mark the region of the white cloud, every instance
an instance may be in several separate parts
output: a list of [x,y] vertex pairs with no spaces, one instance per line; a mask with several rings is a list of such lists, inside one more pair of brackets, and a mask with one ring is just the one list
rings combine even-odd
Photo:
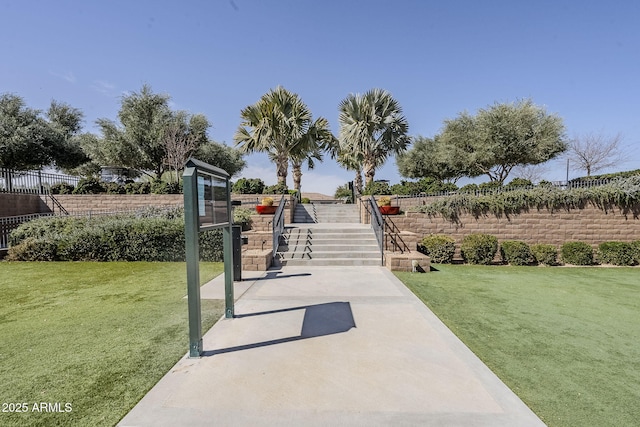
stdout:
[[113,95],[116,88],[116,85],[112,83],[102,80],[96,80],[90,87],[94,90],[102,94],[109,96]]
[[54,76],[62,79],[70,83],[75,83],[77,79],[73,73],[69,71],[61,73],[50,71],[50,74]]

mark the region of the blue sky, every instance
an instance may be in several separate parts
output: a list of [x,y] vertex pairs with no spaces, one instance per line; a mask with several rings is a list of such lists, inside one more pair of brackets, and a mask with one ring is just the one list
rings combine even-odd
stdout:
[[[627,161],[617,169],[640,169],[640,25],[640,1],[496,1],[264,0],[136,1],[4,0],[0,2],[0,92],[20,94],[31,108],[46,109],[51,99],[65,102],[84,111],[86,131],[97,131],[94,121],[102,117],[115,119],[122,95],[150,84],[155,92],[170,94],[174,108],[205,114],[213,125],[209,132],[212,139],[232,145],[240,110],[279,84],[299,95],[315,116],[327,117],[334,133],[338,135],[338,103],[350,93],[362,93],[376,86],[390,91],[402,106],[412,135],[432,136],[440,131],[444,119],[456,117],[463,110],[474,112],[495,102],[512,102],[526,97],[563,118],[569,137],[590,132],[623,135]],[[312,171],[304,171],[303,190],[329,193],[354,177],[328,158]],[[264,155],[250,155],[243,177],[259,177],[269,184],[275,183],[275,168]],[[545,179],[564,180],[566,161],[558,160],[548,164]],[[400,180],[393,158],[376,175],[376,179]],[[570,177],[582,175],[572,170]]]

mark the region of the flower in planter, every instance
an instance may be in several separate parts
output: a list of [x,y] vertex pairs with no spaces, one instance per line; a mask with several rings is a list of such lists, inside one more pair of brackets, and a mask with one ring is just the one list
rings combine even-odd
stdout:
[[273,198],[269,197],[264,197],[261,201],[261,205],[264,206],[273,206],[274,201]]
[[381,196],[377,201],[378,206],[382,207],[383,206],[390,206],[391,204],[391,198],[388,196]]

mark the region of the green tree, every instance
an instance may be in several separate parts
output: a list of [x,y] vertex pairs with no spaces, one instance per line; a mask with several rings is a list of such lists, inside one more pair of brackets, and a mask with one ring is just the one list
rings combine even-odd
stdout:
[[301,167],[304,161],[313,160],[317,152],[329,146],[334,138],[329,131],[328,122],[323,118],[319,118],[314,122],[310,111],[297,94],[290,92],[279,85],[262,96],[255,104],[248,106],[241,111],[241,123],[236,132],[234,139],[236,145],[243,153],[266,152],[276,165],[276,170],[278,185],[285,186],[288,173],[288,166],[290,159],[296,169],[298,189],[300,187]]
[[194,156],[200,160],[220,168],[224,170],[232,177],[241,172],[246,165],[246,162],[239,150],[233,148],[213,141],[210,141],[199,146],[197,150],[195,151]]
[[429,177],[441,181],[446,181],[455,183],[460,178],[465,175],[465,169],[456,169],[456,164],[450,161],[446,146],[438,135],[433,138],[428,138],[420,136],[414,137],[411,148],[407,151],[396,156],[396,162],[400,175],[409,178],[425,178]]
[[119,124],[108,119],[101,118],[96,122],[101,129],[103,138],[101,142],[104,146],[101,150],[109,166],[121,166],[141,171],[157,178],[161,177],[166,167],[166,153],[164,137],[166,129],[171,123],[173,118],[168,103],[170,99],[168,95],[155,94],[149,85],[144,84],[139,94],[135,92],[122,98],[121,107],[118,114]]
[[103,118],[97,121],[102,133],[102,138],[86,136],[82,139],[83,146],[95,164],[128,168],[148,175],[160,180],[165,171],[174,171],[177,178],[187,158],[193,155],[204,161],[222,168],[232,175],[240,171],[245,165],[241,155],[238,151],[209,140],[207,133],[210,123],[203,114],[191,114],[185,111],[172,111],[169,106],[170,96],[155,94],[149,85],[144,85],[139,93],[134,93],[123,97],[120,110],[118,114],[119,123]]
[[360,156],[356,153],[348,151],[340,151],[337,158],[337,162],[343,167],[348,170],[355,172],[354,181],[354,186],[357,194],[362,194],[364,189],[363,181],[362,176],[362,160]]
[[313,169],[315,165],[315,160],[322,162],[323,156],[323,152],[328,152],[334,157],[337,150],[337,140],[330,131],[329,123],[326,119],[321,117],[316,120],[310,125],[308,130],[305,135],[290,153],[290,159],[294,185],[294,189],[300,193],[301,190],[302,166],[306,161],[308,169]]
[[372,89],[363,95],[357,94],[349,94],[339,105],[340,138],[339,136],[340,151],[354,153],[356,162],[360,164],[365,177],[365,184],[372,182],[374,178],[376,169],[382,166],[391,154],[398,154],[404,151],[409,143],[408,130],[408,123],[402,114],[402,110],[399,104],[388,91],[380,89]]
[[544,108],[534,105],[531,100],[523,100],[515,103],[503,104],[498,103],[481,110],[474,116],[464,112],[455,119],[445,121],[444,129],[440,135],[441,141],[446,147],[447,160],[454,170],[466,170],[465,175],[474,177],[486,174],[492,181],[503,182],[515,166],[540,164],[556,157],[567,149],[564,133],[564,126],[561,118],[553,114],[547,114]]
[[0,99],[0,167],[19,170],[38,169],[42,167],[51,165],[64,168],[76,166],[86,160],[75,138],[81,127],[82,115],[80,111],[65,104],[52,101],[51,105],[44,117],[39,110],[28,108],[21,97],[11,94],[1,94]]

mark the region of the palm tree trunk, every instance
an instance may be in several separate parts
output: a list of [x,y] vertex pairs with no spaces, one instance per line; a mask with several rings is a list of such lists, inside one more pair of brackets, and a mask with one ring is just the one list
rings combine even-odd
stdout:
[[287,177],[288,173],[288,158],[285,156],[279,156],[276,160],[277,175],[278,183],[279,185],[283,184],[286,186]]
[[357,170],[355,175],[354,184],[358,194],[362,194],[363,188],[363,184],[362,175],[360,170]]
[[369,162],[365,161],[364,163],[363,161],[363,170],[365,178],[365,187],[369,185],[374,179],[375,173],[375,169],[374,165]]
[[293,162],[295,163],[292,163],[292,170],[294,189],[300,193],[301,191],[301,179],[303,174],[302,173],[302,164],[297,162]]

